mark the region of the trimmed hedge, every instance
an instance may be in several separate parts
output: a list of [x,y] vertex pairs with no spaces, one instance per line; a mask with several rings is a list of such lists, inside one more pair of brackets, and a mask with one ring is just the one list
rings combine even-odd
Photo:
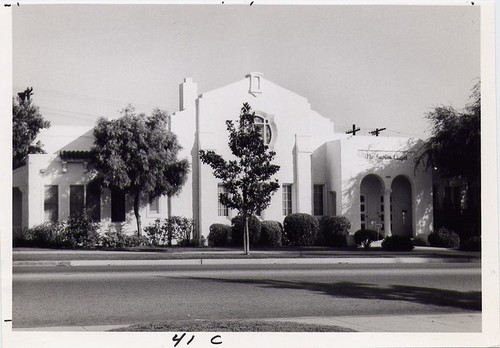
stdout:
[[354,235],[354,239],[356,243],[358,246],[360,245],[367,249],[369,248],[372,242],[378,240],[383,239],[383,237],[376,231],[368,229],[364,229],[366,230],[360,230],[356,231]]
[[302,213],[297,213],[286,216],[284,220],[284,234],[288,243],[293,246],[307,246],[312,245],[316,242],[318,234],[319,226],[318,220],[314,217],[308,214]]
[[383,240],[381,245],[384,250],[391,251],[409,251],[414,249],[414,246],[412,241],[409,237],[394,235],[393,236],[389,236],[387,237]]
[[349,221],[346,217],[342,216],[323,216],[319,222],[319,243],[323,245],[332,246],[342,247],[347,245],[346,236],[348,235],[351,225]]
[[[235,246],[243,246],[243,240],[244,226],[245,224],[243,216],[238,215],[231,220],[232,225],[231,244]],[[259,219],[254,216],[250,216],[248,223],[249,225],[249,239],[250,245],[256,245],[260,242],[261,227],[261,223]]]
[[460,242],[460,250],[467,251],[481,251],[481,237],[479,236],[474,236]]
[[231,226],[219,223],[215,223],[210,226],[209,230],[208,241],[208,245],[211,247],[226,246],[230,244],[231,234],[232,230]]
[[454,248],[458,248],[460,245],[460,237],[454,232],[443,227],[435,231],[434,231],[428,235],[428,241],[431,246],[435,247]]
[[282,246],[282,240],[283,228],[281,223],[277,221],[261,221],[261,227],[260,244],[263,246],[274,247],[278,247]]

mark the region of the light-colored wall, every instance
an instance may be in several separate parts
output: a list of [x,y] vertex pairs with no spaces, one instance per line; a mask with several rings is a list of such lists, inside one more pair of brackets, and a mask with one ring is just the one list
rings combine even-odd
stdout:
[[[360,213],[359,209],[360,203],[360,187],[362,179],[370,174],[374,174],[381,178],[383,185],[387,191],[391,189],[392,181],[399,175],[403,175],[410,181],[412,188],[413,208],[412,220],[414,236],[427,234],[432,231],[433,222],[432,211],[432,173],[414,169],[414,158],[419,145],[418,141],[410,138],[362,136],[352,136],[333,141],[327,145],[329,156],[330,180],[332,186],[338,188],[340,183],[342,201],[339,213],[347,217],[351,222],[351,233],[361,228]],[[393,159],[385,158],[392,155]],[[406,154],[406,159],[401,159]]]
[[[265,79],[261,79],[261,93],[250,93],[250,79],[248,78],[201,95],[198,100],[197,116],[199,149],[214,150],[227,159],[232,158],[228,145],[228,133],[225,120],[233,120],[237,126],[241,107],[247,101],[256,113],[266,116],[274,123],[273,138],[270,148],[276,152],[275,163],[280,166],[280,171],[274,176],[281,184],[293,184],[293,212],[312,213],[312,184],[311,153],[333,136],[333,123],[313,111],[306,99]],[[204,164],[199,164],[199,168],[193,172],[193,179],[199,182],[199,200],[200,204],[199,219],[202,234],[206,236],[210,225],[214,223],[230,223],[230,218],[217,216],[217,188],[218,180],[213,177],[211,168]],[[270,206],[262,213],[262,219],[282,221],[284,217],[282,213],[282,187],[273,195]],[[229,215],[235,216],[236,211]]]
[[[83,162],[69,162],[65,165],[67,169],[64,173],[62,163],[58,155],[52,154],[37,154],[28,156],[28,164],[21,168],[27,168],[19,171],[19,175],[14,174],[14,187],[29,187],[29,194],[23,195],[23,226],[32,227],[44,222],[44,189],[45,185],[58,185],[58,219],[63,221],[68,219],[70,206],[69,194],[70,190],[70,185],[86,185],[90,179],[89,174],[85,171]],[[105,231],[110,228],[114,228],[115,224],[111,222],[111,214],[110,195],[109,190],[104,190],[101,196],[101,231]],[[160,197],[160,214],[150,214],[148,205],[144,201],[140,210],[143,227],[153,223],[158,218],[162,218],[166,217],[167,206],[166,205],[166,197]],[[126,204],[126,220],[121,229],[127,233],[132,233],[136,231],[136,222],[134,213],[132,200],[128,198]],[[30,173],[27,176],[26,171]],[[26,185],[22,184],[26,181]]]

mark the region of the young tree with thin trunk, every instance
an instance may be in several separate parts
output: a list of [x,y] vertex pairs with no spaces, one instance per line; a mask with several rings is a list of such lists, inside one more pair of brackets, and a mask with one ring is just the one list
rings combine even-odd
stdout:
[[202,162],[209,165],[213,170],[214,176],[222,181],[225,191],[219,195],[220,202],[229,208],[238,210],[239,214],[244,217],[245,222],[244,233],[244,253],[249,255],[249,234],[248,223],[249,217],[263,211],[269,206],[272,195],[279,187],[278,181],[271,177],[279,171],[279,166],[272,164],[276,153],[269,150],[262,137],[262,129],[255,125],[255,114],[248,103],[244,103],[239,118],[239,127],[235,127],[233,120],[225,121],[229,132],[229,148],[236,159],[227,161],[213,151],[200,150],[200,158]]
[[164,195],[173,196],[179,192],[186,180],[190,165],[186,159],[179,160],[177,156],[182,147],[178,144],[177,138],[168,128],[168,116],[165,111],[157,109],[149,116],[142,114],[137,114],[131,105],[121,111],[123,117],[113,120],[99,119],[94,129],[93,163],[95,168],[93,183],[99,186],[121,191],[133,197],[133,206],[137,224],[137,230],[139,237],[142,233],[140,210],[141,202]]

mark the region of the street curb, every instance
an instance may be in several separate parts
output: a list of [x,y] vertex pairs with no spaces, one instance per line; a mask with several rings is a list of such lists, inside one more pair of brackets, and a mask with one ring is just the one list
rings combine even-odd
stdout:
[[189,265],[277,265],[306,264],[424,264],[455,263],[480,263],[481,259],[464,257],[462,258],[436,258],[414,257],[398,257],[394,258],[388,257],[350,257],[346,258],[275,258],[253,259],[206,259],[200,258],[196,259],[144,260],[82,260],[60,261],[13,261],[13,267],[34,266],[52,266],[81,267],[104,266],[166,266]]

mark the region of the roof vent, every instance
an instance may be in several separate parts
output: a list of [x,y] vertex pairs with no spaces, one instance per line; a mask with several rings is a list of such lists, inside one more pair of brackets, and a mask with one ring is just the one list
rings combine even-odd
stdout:
[[249,93],[253,94],[255,97],[257,93],[258,94],[262,93],[262,88],[261,90],[262,84],[262,80],[263,74],[259,72],[252,72],[247,74],[245,77],[248,77],[250,81]]

